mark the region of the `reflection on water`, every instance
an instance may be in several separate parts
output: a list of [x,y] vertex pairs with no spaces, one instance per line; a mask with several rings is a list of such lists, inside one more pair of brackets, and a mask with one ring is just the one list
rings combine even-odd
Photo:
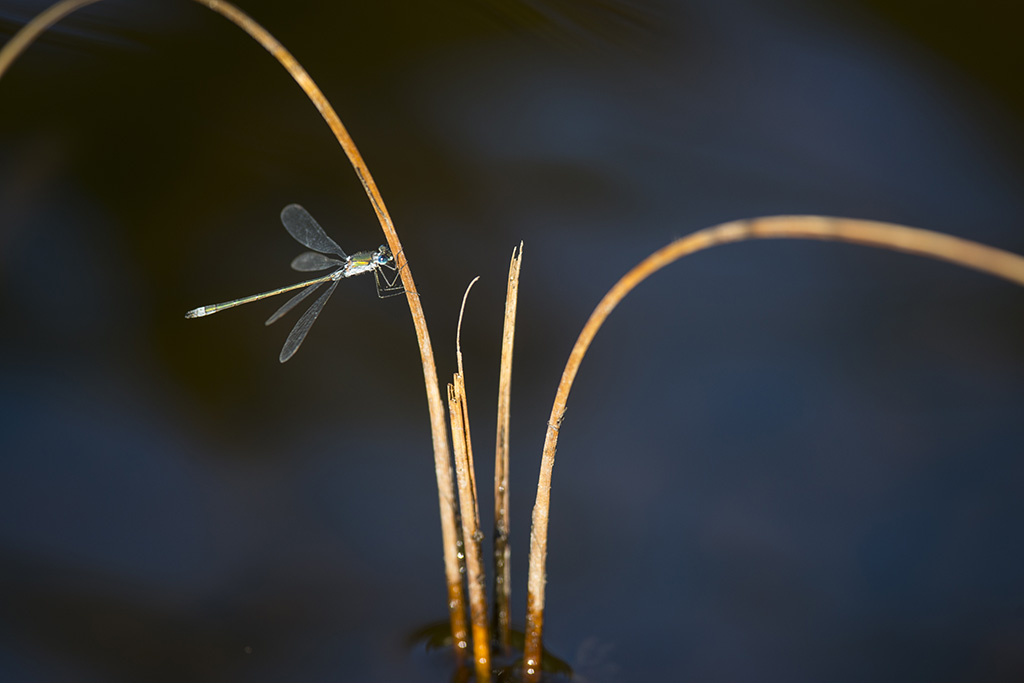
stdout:
[[[470,680],[474,674],[471,664],[467,662],[460,666],[456,664],[452,646],[453,641],[451,622],[446,619],[424,625],[416,629],[407,639],[410,648],[415,654],[424,656],[424,666],[431,666],[451,672],[451,681]],[[512,629],[510,633],[510,649],[505,653],[496,638],[492,644],[491,658],[494,679],[499,681],[518,680],[521,673],[524,642],[524,631]],[[556,682],[572,680],[575,676],[571,666],[545,649],[542,655],[542,669],[546,681]]]
[[[183,2],[145,8],[112,1],[91,7],[27,53],[0,86],[0,575],[4,580],[0,669],[3,680],[449,680],[406,651],[404,634],[444,615],[444,588],[427,420],[414,337],[400,300],[379,301],[370,282],[354,281],[325,312],[302,352],[283,368],[275,358],[287,331],[262,326],[275,304],[254,304],[196,327],[182,312],[222,294],[290,284],[293,246],[277,219],[283,205],[301,202],[344,244],[379,244],[379,231],[356,179],[318,115],[266,54],[219,17]],[[546,638],[584,680],[1016,680],[1022,677],[1024,468],[1022,293],[996,280],[907,256],[825,244],[757,243],[703,253],[660,274],[617,309],[584,364],[562,430],[553,497]],[[1020,125],[967,76],[866,14],[825,15],[798,2],[523,3],[244,4],[316,77],[362,149],[395,218],[426,309],[442,378],[454,369],[452,346],[461,290],[480,273],[461,334],[480,458],[491,434],[505,271],[512,246],[525,239],[513,398],[512,510],[514,615],[523,615],[529,511],[548,405],[570,345],[598,298],[627,268],[674,237],[720,221],[754,215],[815,212],[895,221],[945,231],[1023,253]],[[4,7],[4,26],[39,9],[27,2]]]

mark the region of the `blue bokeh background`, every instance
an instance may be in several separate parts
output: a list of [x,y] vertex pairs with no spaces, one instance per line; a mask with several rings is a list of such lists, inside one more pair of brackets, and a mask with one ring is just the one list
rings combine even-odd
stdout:
[[[277,222],[282,205],[301,202],[348,251],[374,247],[382,239],[359,184],[324,123],[279,66],[235,27],[193,3],[108,1],[74,14],[30,49],[0,83],[0,679],[7,681],[447,681],[447,662],[407,648],[405,636],[446,613],[428,420],[414,336],[402,298],[379,301],[365,279],[343,283],[296,358],[282,367],[275,358],[291,323],[262,327],[277,304],[265,301],[202,320],[184,320],[187,309],[295,282],[287,263],[300,250]],[[1021,681],[1024,665],[1024,290],[947,264],[847,245],[779,241],[736,244],[693,256],[654,276],[619,307],[596,339],[571,395],[554,473],[545,642],[587,681]],[[991,2],[954,11],[942,4],[720,0],[277,3],[254,0],[241,5],[293,51],[332,101],[369,163],[399,228],[430,325],[443,383],[454,369],[454,327],[464,286],[479,273],[462,332],[480,482],[489,482],[505,271],[513,245],[525,241],[513,386],[512,448],[513,603],[522,622],[529,517],[545,424],[564,360],[594,304],[625,270],[675,237],[728,219],[784,213],[816,213],[902,222],[1024,253],[1022,47],[1007,40],[1014,13]],[[45,5],[14,0],[0,8],[6,37]],[[491,519],[489,484],[480,484],[485,524]]]

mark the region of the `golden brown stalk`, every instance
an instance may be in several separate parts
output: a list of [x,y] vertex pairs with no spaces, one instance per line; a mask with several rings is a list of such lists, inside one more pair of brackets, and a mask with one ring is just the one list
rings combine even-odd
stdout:
[[985,245],[931,231],[872,221],[814,216],[777,216],[730,222],[702,230],[680,239],[654,253],[623,276],[598,304],[578,337],[562,375],[550,416],[544,445],[536,500],[532,519],[524,655],[524,674],[527,681],[536,681],[540,678],[541,666],[545,571],[551,478],[559,427],[565,412],[568,395],[580,364],[592,340],[609,314],[629,292],[650,275],[683,256],[714,246],[751,239],[776,238],[820,239],[855,243],[911,253],[951,262],[1024,285],[1024,257]]
[[[247,33],[276,58],[306,94],[328,124],[351,163],[370,200],[396,262],[405,291],[420,349],[430,417],[444,549],[444,557],[453,637],[457,652],[466,645],[462,585],[458,565],[457,534],[454,510],[454,489],[451,475],[443,403],[440,394],[435,361],[425,319],[412,275],[392,221],[377,187],[362,157],[340,119],[319,88],[300,64],[274,37],[233,4],[219,0],[194,0],[228,19]],[[46,29],[73,11],[99,0],[62,0],[40,14],[19,31],[0,51],[0,77],[17,57]]]
[[456,348],[458,371],[454,376],[454,383],[448,385],[449,415],[451,424],[456,477],[458,486],[472,627],[474,664],[477,681],[484,683],[490,680],[490,639],[488,626],[485,582],[481,546],[483,536],[479,526],[479,516],[468,414],[468,405],[465,389],[460,339],[462,318],[469,291],[478,278],[474,278],[466,290],[460,311],[456,340]]
[[522,241],[517,252],[513,249],[508,278],[500,367],[495,462],[494,502],[495,506],[494,532],[494,605],[492,625],[496,637],[506,655],[510,650],[510,592],[511,582],[508,510],[509,506],[509,442],[511,375],[519,277],[523,246]]

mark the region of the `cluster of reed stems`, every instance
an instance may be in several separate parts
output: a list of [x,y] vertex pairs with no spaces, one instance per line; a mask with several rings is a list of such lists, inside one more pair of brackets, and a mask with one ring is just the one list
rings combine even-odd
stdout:
[[[385,203],[365,163],[338,115],[307,72],[275,38],[234,5],[220,0],[194,0],[230,20],[265,48],[288,72],[325,119],[351,163],[366,192],[399,269],[420,349],[431,428],[442,530],[443,549],[453,647],[460,662],[471,652],[477,681],[490,681],[492,641],[507,653],[511,644],[509,606],[510,559],[508,515],[508,489],[511,364],[522,244],[513,254],[510,268],[501,360],[495,474],[494,615],[488,624],[479,519],[461,348],[456,343],[457,371],[448,389],[448,404],[459,496],[456,501],[444,408],[430,338],[409,263]],[[571,387],[588,347],[610,313],[626,295],[650,275],[682,257],[711,247],[744,240],[785,238],[827,240],[860,244],[943,260],[1024,285],[1024,258],[1016,254],[932,231],[873,221],[817,216],[775,216],[729,222],[693,233],[656,251],[623,276],[598,303],[573,347],[559,383],[547,426],[531,528],[522,670],[523,680],[538,681],[542,674],[545,570],[552,473],[557,442]],[[42,32],[75,10],[100,0],[62,0],[41,13],[18,32],[0,51],[0,78],[15,60]],[[468,583],[471,628],[467,628],[465,595],[460,558],[460,537],[465,543],[465,573]]]

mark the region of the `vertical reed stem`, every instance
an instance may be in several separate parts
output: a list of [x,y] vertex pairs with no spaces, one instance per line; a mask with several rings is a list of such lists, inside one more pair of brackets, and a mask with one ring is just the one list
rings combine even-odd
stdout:
[[466,291],[460,311],[456,340],[456,350],[458,371],[454,376],[454,382],[448,385],[449,416],[451,425],[456,477],[458,488],[465,554],[465,562],[470,604],[474,666],[478,683],[488,683],[491,671],[490,638],[487,620],[486,590],[481,547],[483,536],[479,526],[479,514],[468,413],[468,404],[465,388],[460,340],[462,319],[469,291],[478,278],[473,279]]
[[495,457],[494,504],[494,579],[492,629],[506,656],[511,652],[510,603],[511,574],[509,537],[510,527],[508,518],[509,500],[509,442],[512,357],[517,305],[519,276],[523,246],[522,241],[517,251],[513,249],[508,278],[500,366]]

